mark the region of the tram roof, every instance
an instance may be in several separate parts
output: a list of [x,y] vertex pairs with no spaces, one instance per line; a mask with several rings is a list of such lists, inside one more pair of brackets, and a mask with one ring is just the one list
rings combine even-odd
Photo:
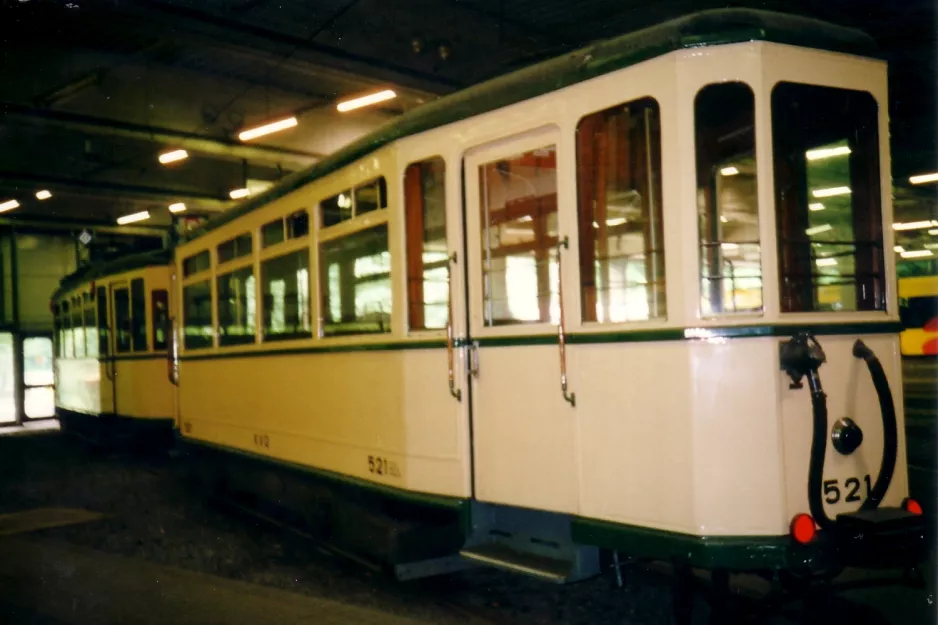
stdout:
[[264,206],[397,140],[529,99],[681,49],[754,41],[764,41],[865,56],[875,56],[877,47],[873,39],[860,31],[801,16],[753,9],[716,9],[696,13],[623,35],[598,41],[572,52],[510,73],[420,106],[353,142],[306,169],[292,174],[264,192],[217,216],[189,234],[185,240],[191,240]]
[[126,255],[110,260],[90,264],[66,276],[60,280],[59,286],[52,295],[52,300],[86,282],[141,268],[152,266],[166,266],[172,257],[172,249],[161,249],[157,250]]

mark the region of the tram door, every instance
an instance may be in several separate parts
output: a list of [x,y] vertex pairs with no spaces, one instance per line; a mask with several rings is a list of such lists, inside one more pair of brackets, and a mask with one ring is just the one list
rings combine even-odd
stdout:
[[118,363],[120,356],[131,352],[131,306],[129,285],[125,280],[111,284],[111,335],[110,339],[111,351],[108,359],[109,369],[107,377],[110,383],[114,414],[120,414],[119,390],[120,386]]
[[111,344],[112,326],[113,315],[111,301],[112,297],[111,290],[108,286],[97,286],[95,297],[98,344],[99,372],[100,379],[99,390],[100,413],[107,414],[116,412],[114,405],[114,391],[112,369],[113,348]]
[[482,501],[575,514],[578,500],[575,412],[559,390],[561,370],[557,334],[560,309],[558,244],[563,235],[558,226],[558,155],[559,132],[553,126],[469,150],[464,161],[470,344],[468,360],[472,399],[474,495]]

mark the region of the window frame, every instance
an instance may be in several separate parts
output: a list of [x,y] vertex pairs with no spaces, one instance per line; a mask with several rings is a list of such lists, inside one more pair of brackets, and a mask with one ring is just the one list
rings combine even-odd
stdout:
[[[403,250],[403,262],[405,273],[406,291],[407,329],[409,333],[438,333],[452,323],[451,315],[452,283],[452,255],[449,244],[448,231],[447,173],[448,169],[446,158],[437,153],[407,163],[403,170],[402,176],[404,245]],[[427,164],[434,161],[442,162],[443,202],[443,240],[446,244],[448,258],[444,261],[447,272],[447,320],[441,328],[426,327],[425,273],[427,265],[423,261],[423,245],[426,232],[424,225],[425,201],[421,180],[416,181],[420,188],[420,226],[419,253],[415,256],[413,252],[417,245],[412,243],[412,237],[417,235],[416,227],[411,220],[411,206],[408,188],[408,173],[412,167]],[[415,307],[419,304],[419,315],[415,314]],[[419,302],[417,300],[419,290]]]

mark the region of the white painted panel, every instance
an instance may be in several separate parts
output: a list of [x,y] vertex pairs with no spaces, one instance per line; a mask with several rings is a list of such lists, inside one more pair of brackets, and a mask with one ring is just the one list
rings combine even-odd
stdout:
[[574,415],[579,433],[581,512],[583,516],[680,532],[693,532],[693,490],[694,457],[692,448],[691,403],[688,391],[690,381],[686,342],[622,343],[569,346],[577,374],[573,380],[573,387],[577,394],[577,407]]

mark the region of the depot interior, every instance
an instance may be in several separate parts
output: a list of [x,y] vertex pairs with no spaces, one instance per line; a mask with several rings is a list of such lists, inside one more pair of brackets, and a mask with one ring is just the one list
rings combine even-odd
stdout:
[[[428,12],[418,0],[283,1],[255,0],[156,0],[138,3],[22,0],[0,4],[7,39],[0,71],[0,424],[54,417],[53,320],[48,300],[61,278],[87,263],[166,246],[189,230],[405,112],[460,89],[613,34],[629,32],[680,15],[723,4],[671,0],[649,4],[635,0],[439,0],[438,10]],[[896,4],[867,0],[762,1],[737,4],[810,16],[863,30],[875,38],[889,66],[895,252],[899,276],[936,275],[938,268],[938,155],[936,148],[936,10],[933,0],[909,0]],[[759,248],[746,243],[755,222],[754,161],[742,158],[713,164],[718,167],[723,257],[735,262],[735,285],[719,301],[741,309],[760,305]],[[808,153],[810,188],[830,193],[812,199],[809,233],[822,247],[850,223],[846,144],[831,143]],[[556,301],[538,308],[535,257],[508,256],[504,268],[503,297],[495,314],[522,320],[556,316]],[[649,317],[645,268],[628,265],[626,234],[622,235],[623,263],[609,268],[613,278],[641,285],[639,296],[605,301],[597,284],[596,316],[619,320]],[[831,242],[816,268],[830,277],[829,297],[835,306],[837,277],[853,270]],[[593,224],[614,234],[633,210],[626,192]],[[503,227],[503,246],[536,236],[529,216]],[[387,286],[378,281],[356,293],[355,309],[377,307]],[[356,190],[355,204],[380,201],[382,188]],[[363,271],[386,271],[386,257],[363,258]],[[337,219],[352,206],[352,196],[333,197]],[[446,259],[445,247],[427,243],[428,262]],[[446,311],[427,308],[427,327],[433,327]],[[548,240],[556,224],[543,224]],[[534,153],[544,164],[554,156]]]

